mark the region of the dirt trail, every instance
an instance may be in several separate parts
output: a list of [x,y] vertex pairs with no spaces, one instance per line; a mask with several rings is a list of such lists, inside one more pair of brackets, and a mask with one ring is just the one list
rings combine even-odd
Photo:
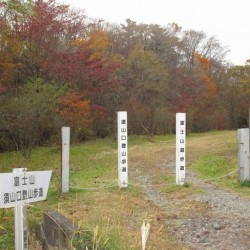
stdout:
[[[250,249],[250,201],[246,200],[238,195],[221,189],[205,181],[198,178],[190,170],[186,174],[186,181],[193,184],[190,188],[194,187],[200,190],[200,192],[192,192],[188,195],[173,195],[162,191],[157,186],[151,185],[153,182],[153,177],[152,173],[143,170],[141,165],[136,167],[131,167],[131,176],[140,187],[146,199],[152,202],[156,205],[161,208],[163,212],[166,216],[165,223],[167,230],[172,233],[175,238],[190,249],[196,250],[246,250]],[[173,170],[173,163],[160,166],[168,170]]]

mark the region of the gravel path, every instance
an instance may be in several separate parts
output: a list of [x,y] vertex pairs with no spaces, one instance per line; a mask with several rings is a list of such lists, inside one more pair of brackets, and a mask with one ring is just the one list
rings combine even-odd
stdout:
[[238,195],[221,189],[203,180],[199,179],[192,173],[186,173],[186,180],[202,190],[201,192],[189,195],[188,197],[177,198],[169,197],[166,193],[162,192],[156,187],[150,185],[152,182],[152,176],[138,169],[133,174],[134,178],[141,188],[145,196],[145,198],[161,208],[168,215],[165,222],[167,229],[174,235],[177,240],[186,245],[189,249],[198,250],[246,250],[250,249],[250,201],[246,200]]

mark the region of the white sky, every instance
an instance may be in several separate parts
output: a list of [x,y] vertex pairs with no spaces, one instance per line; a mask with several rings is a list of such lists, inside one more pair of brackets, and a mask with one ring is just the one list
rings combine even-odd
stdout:
[[222,46],[227,46],[230,50],[227,59],[237,65],[244,65],[247,59],[250,59],[250,0],[182,0],[96,0],[61,0],[74,7],[84,9],[87,16],[93,18],[100,18],[110,22],[118,23],[124,23],[125,19],[129,18],[133,21],[140,23],[166,25],[169,23],[175,22],[185,30],[189,29],[193,29],[197,31],[203,31],[209,36],[214,35],[220,42]]

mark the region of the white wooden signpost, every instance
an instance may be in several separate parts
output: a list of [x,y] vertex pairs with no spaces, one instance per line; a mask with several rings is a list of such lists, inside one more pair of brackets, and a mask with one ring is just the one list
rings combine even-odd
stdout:
[[125,111],[119,111],[117,114],[117,120],[118,134],[117,132],[118,140],[118,181],[119,187],[124,188],[128,187],[128,149],[127,130],[127,112]]
[[38,171],[30,172],[23,168],[17,168],[13,170],[13,173],[0,173],[0,208],[6,208],[15,207],[15,250],[24,250],[28,249],[28,241],[27,218],[27,214],[26,205],[33,202],[45,200],[47,196],[48,189],[52,171]]
[[186,141],[186,114],[184,113],[177,113],[176,116],[176,184],[179,185],[183,185],[185,180],[186,157],[186,151],[185,153],[186,147],[185,149]]
[[239,181],[249,181],[250,179],[250,171],[249,166],[250,168],[249,151],[249,129],[247,128],[241,128],[243,129],[238,129],[237,133],[238,141],[238,177]]
[[70,127],[62,127],[61,131],[62,137],[62,174],[61,187],[61,191],[64,192],[69,192],[69,158],[70,140]]

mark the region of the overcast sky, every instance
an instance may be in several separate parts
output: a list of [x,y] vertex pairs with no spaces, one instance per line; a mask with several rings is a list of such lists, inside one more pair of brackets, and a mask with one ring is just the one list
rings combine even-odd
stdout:
[[203,31],[209,36],[214,35],[220,42],[222,46],[226,46],[231,50],[227,59],[238,65],[244,65],[247,59],[250,59],[250,0],[182,0],[96,0],[61,0],[74,7],[84,9],[87,16],[93,18],[100,18],[110,22],[123,23],[128,18],[139,23],[166,25],[169,23],[175,22],[184,29],[193,29],[197,31]]

